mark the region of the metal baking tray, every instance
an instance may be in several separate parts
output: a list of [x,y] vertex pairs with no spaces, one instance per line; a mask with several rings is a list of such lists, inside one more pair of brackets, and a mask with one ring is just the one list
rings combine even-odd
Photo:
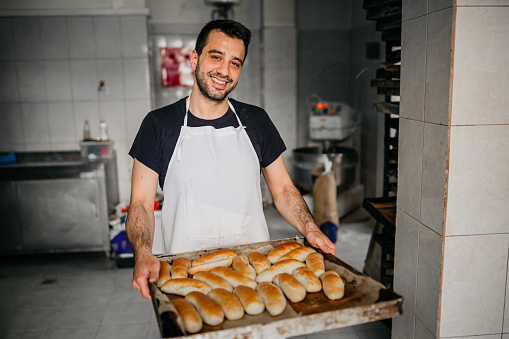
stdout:
[[[152,302],[162,338],[201,338],[205,339],[222,338],[282,338],[319,332],[392,318],[402,314],[402,308],[403,298],[392,291],[387,289],[380,283],[359,272],[333,255],[326,254],[318,250],[324,255],[326,270],[333,270],[339,273],[345,282],[345,296],[340,300],[332,301],[327,298],[322,291],[315,293],[308,293],[306,297],[302,302],[294,303],[287,300],[287,307],[281,315],[272,318],[266,311],[259,315],[253,316],[245,314],[243,318],[235,321],[225,320],[220,326],[203,325],[203,329],[198,333],[187,336],[181,329],[182,322],[170,301],[181,296],[162,293],[152,282],[150,286]],[[256,251],[266,255],[278,245],[291,241],[296,241],[304,245],[309,245],[304,238],[297,237],[242,245],[168,255],[160,255],[158,259],[171,262],[177,257],[186,257],[192,260],[220,249],[230,249],[241,255]]]

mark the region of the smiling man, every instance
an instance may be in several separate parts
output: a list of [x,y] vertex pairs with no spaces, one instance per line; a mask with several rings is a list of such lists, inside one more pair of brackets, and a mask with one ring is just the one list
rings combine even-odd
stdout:
[[156,282],[159,271],[159,262],[151,252],[154,230],[153,204],[158,182],[163,189],[162,228],[164,251],[168,254],[270,240],[263,210],[260,183],[260,169],[263,174],[278,209],[285,219],[307,238],[310,244],[328,253],[335,253],[336,247],[317,227],[304,201],[290,179],[282,157],[286,148],[277,130],[264,109],[227,98],[229,94],[236,87],[248,50],[251,34],[249,30],[238,22],[227,20],[210,21],[201,31],[190,60],[196,75],[191,95],[174,103],[151,112],[144,119],[129,153],[134,159],[132,178],[131,200],[126,225],[127,234],[135,256],[133,287],[139,290],[144,298],[150,299],[147,281]]

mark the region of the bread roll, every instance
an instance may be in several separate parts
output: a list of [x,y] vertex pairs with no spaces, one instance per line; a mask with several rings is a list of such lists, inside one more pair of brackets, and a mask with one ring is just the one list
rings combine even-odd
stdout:
[[193,278],[204,282],[209,285],[212,289],[221,288],[231,292],[233,291],[233,288],[225,279],[218,275],[207,271],[202,271],[195,274],[194,274]]
[[216,326],[221,324],[224,320],[224,313],[220,305],[211,298],[205,294],[197,291],[188,293],[185,298],[185,299],[196,308],[201,317],[205,323],[212,326]]
[[241,285],[248,286],[252,288],[256,288],[256,281],[245,276],[235,271],[225,267],[219,267],[212,269],[212,273],[216,274],[224,278],[228,283],[234,287]]
[[171,277],[172,279],[183,278],[187,278],[188,276],[188,270],[191,264],[191,263],[190,259],[182,257],[179,257],[174,260],[173,265],[171,269]]
[[233,251],[231,250],[220,250],[215,252],[214,252],[204,256],[196,259],[193,261],[192,266],[196,266],[210,263],[221,260],[228,259],[232,259],[238,255]]
[[238,256],[233,259],[232,264],[234,270],[253,280],[256,278],[256,272],[254,268],[249,264],[249,260],[248,257],[244,256]]
[[183,321],[186,332],[191,333],[197,333],[202,329],[203,325],[202,320],[200,316],[194,307],[187,301],[183,298],[177,298],[171,301]]
[[282,314],[286,306],[286,301],[285,297],[282,292],[277,286],[272,283],[268,282],[261,282],[257,287],[258,293],[261,297],[267,310],[271,316],[276,316]]
[[267,255],[267,259],[271,262],[269,263],[276,263],[279,258],[292,250],[302,246],[300,243],[296,242],[290,242],[278,246]]
[[333,271],[325,271],[320,277],[321,282],[322,280],[323,291],[327,297],[331,300],[337,300],[343,298],[344,294],[344,283],[342,279],[337,272]]
[[248,255],[248,258],[250,262],[250,263],[254,268],[257,274],[266,269],[270,267],[270,263],[267,258],[267,257],[262,254],[258,252],[253,252]]
[[241,319],[244,315],[244,309],[238,298],[231,292],[221,288],[216,288],[209,292],[207,295],[220,305],[225,315],[228,320],[236,320]]
[[204,271],[209,271],[217,267],[227,267],[231,266],[232,262],[232,258],[228,258],[226,259],[222,259],[217,261],[195,266],[193,266],[189,269],[188,273],[192,275],[196,274],[197,272]]
[[199,280],[188,278],[178,278],[172,279],[166,282],[161,286],[160,290],[165,293],[175,294],[185,296],[189,293],[195,291],[199,291],[206,294],[212,289],[209,285]]
[[306,259],[306,264],[309,269],[318,277],[325,272],[325,268],[323,255],[320,253],[311,253]]
[[273,281],[276,285],[280,287],[283,292],[288,299],[293,302],[299,302],[303,300],[306,296],[306,290],[304,286],[291,275],[288,273],[282,273],[275,276]]
[[295,259],[304,262],[308,255],[314,253],[316,253],[316,250],[310,247],[304,246],[295,249],[287,253],[278,259],[278,261],[280,261],[288,259]]
[[234,292],[240,301],[246,313],[250,315],[255,315],[260,314],[264,311],[265,307],[263,301],[256,291],[252,288],[244,285],[240,285],[234,288]]
[[299,267],[292,272],[292,276],[294,276],[305,288],[307,292],[311,293],[318,292],[322,289],[322,285],[319,279],[309,268],[305,267]]
[[171,279],[170,272],[171,266],[168,262],[164,261],[160,261],[159,277],[156,283],[157,287],[161,287],[166,281]]
[[256,278],[256,282],[260,283],[261,282],[271,282],[276,275],[282,273],[292,273],[294,269],[300,267],[304,267],[305,265],[304,263],[295,259],[290,259],[282,261],[276,263],[267,269],[259,273]]

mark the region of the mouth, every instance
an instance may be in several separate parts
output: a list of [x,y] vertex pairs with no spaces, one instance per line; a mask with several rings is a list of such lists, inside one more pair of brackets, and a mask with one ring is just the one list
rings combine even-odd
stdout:
[[226,79],[224,79],[224,80],[214,76],[211,76],[212,81],[215,87],[220,89],[224,89],[226,86],[230,81]]

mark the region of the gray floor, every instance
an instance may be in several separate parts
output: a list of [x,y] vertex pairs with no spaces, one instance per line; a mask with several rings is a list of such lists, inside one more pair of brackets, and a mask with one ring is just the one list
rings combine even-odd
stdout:
[[[0,264],[0,338],[136,338],[160,338],[151,303],[145,300],[131,286],[132,268],[117,268],[116,264],[102,254],[89,254],[45,255],[9,258]],[[338,249],[337,256],[361,271],[371,233],[371,220],[358,222],[345,222],[340,228],[338,236]],[[371,323],[342,329],[297,337],[301,338],[346,338],[350,339],[369,338],[389,339],[390,335],[381,323]],[[275,239],[295,236],[296,232],[285,222],[273,207],[268,207],[266,211],[271,237]]]

